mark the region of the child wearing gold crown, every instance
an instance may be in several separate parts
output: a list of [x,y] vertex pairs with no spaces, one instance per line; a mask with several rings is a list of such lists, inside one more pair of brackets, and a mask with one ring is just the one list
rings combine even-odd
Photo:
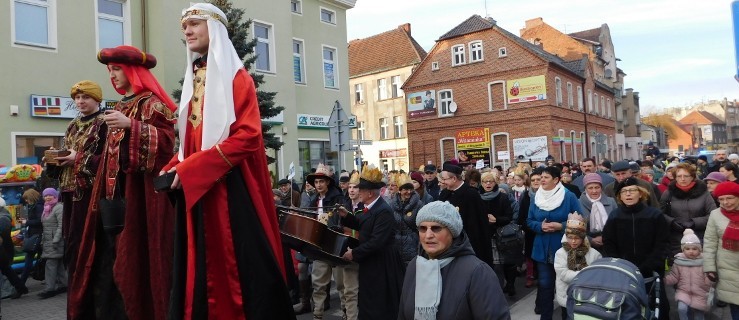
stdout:
[[601,254],[595,249],[591,248],[586,236],[587,234],[586,222],[582,216],[576,212],[569,214],[566,223],[566,229],[565,234],[562,239],[562,248],[558,249],[555,255],[554,266],[556,277],[556,300],[561,307],[562,315],[562,319],[568,319],[566,307],[568,286],[583,268],[589,265],[595,260],[601,258]]

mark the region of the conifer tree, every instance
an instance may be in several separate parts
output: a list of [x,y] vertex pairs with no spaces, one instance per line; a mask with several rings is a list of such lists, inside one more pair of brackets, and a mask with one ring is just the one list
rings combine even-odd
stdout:
[[[250,19],[243,21],[245,10],[238,8],[234,8],[230,0],[211,0],[208,1],[223,11],[226,15],[229,22],[227,28],[228,34],[238,56],[242,60],[248,72],[258,57],[253,53],[256,45],[256,38],[249,40],[248,33],[252,20]],[[249,72],[254,81],[257,92],[256,91],[259,106],[261,118],[266,119],[279,115],[285,107],[275,105],[274,99],[278,92],[268,92],[258,89],[264,82],[264,75]],[[264,144],[267,149],[279,150],[283,144],[270,130],[273,126],[262,121],[262,132]],[[178,103],[181,95],[181,90],[177,89],[172,92],[173,96]],[[268,163],[273,163],[275,159],[267,155]],[[180,80],[181,85],[185,80]]]

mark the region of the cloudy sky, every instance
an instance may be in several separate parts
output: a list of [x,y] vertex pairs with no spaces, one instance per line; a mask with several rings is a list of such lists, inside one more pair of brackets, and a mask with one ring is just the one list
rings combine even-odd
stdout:
[[558,0],[529,0],[524,2],[507,0],[475,0],[358,0],[356,7],[348,11],[348,40],[363,38],[392,29],[406,22],[411,23],[413,36],[427,51],[432,48],[437,38],[472,15],[491,16],[503,28],[517,35],[527,19],[542,17],[546,23],[566,33],[595,28],[604,23],[609,25],[617,57],[621,59],[617,66],[626,72],[625,87],[640,92],[642,113],[655,111],[665,107],[684,106],[713,99],[739,99],[739,85],[732,76],[736,73],[731,6],[731,0]]

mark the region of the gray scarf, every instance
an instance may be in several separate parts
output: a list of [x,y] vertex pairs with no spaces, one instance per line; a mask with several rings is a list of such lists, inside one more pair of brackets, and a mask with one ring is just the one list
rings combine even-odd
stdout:
[[487,201],[489,201],[497,197],[500,192],[500,187],[499,189],[496,185],[492,191],[483,193],[481,195],[482,200]]
[[453,261],[455,257],[449,257],[442,259],[427,259],[419,255],[416,260],[416,271],[415,308],[414,319],[419,320],[435,320],[442,293],[442,278],[440,270]]

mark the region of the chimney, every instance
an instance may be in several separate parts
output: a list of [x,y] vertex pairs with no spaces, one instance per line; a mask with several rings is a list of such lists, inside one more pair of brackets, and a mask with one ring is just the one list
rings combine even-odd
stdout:
[[406,32],[406,33],[411,34],[411,27],[410,23],[406,23],[399,26],[399,28],[400,28]]
[[525,22],[525,29],[532,28],[540,25],[543,24],[543,18],[539,17],[531,19],[530,19]]

